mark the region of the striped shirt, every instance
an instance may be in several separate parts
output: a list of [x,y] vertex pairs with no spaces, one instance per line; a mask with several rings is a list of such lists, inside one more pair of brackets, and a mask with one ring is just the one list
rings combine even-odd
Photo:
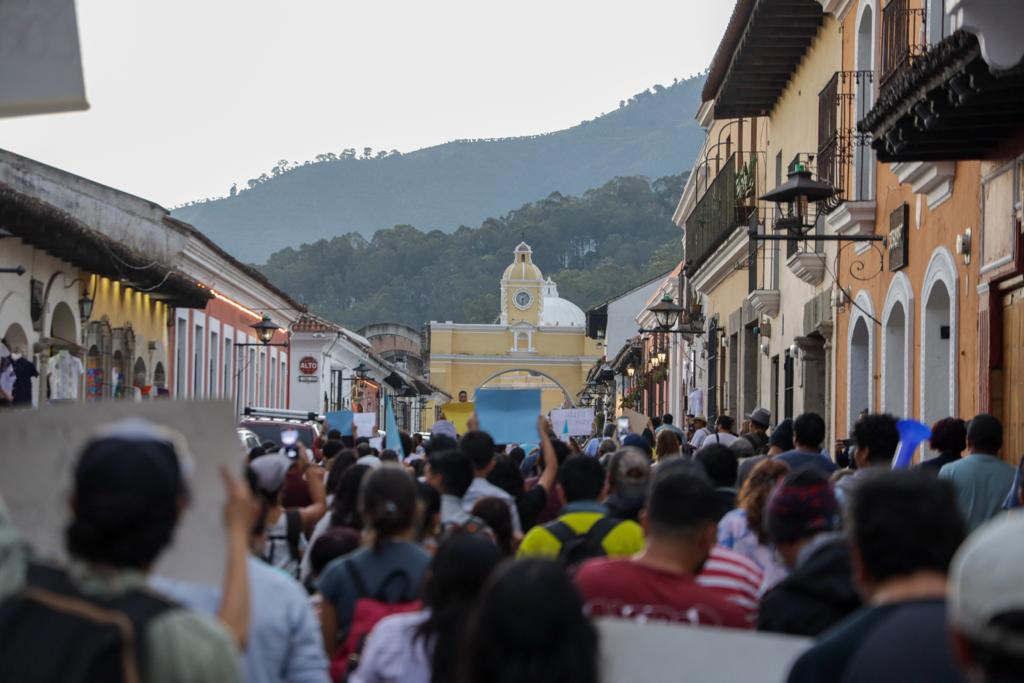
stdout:
[[764,577],[763,571],[752,560],[734,551],[716,545],[712,550],[702,571],[697,577],[698,584],[714,591],[724,598],[742,608],[751,624],[756,618],[760,592]]

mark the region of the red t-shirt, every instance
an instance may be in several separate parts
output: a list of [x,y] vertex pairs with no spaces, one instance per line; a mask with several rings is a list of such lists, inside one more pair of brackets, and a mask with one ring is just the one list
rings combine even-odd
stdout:
[[745,556],[720,546],[714,546],[702,571],[697,577],[697,582],[702,586],[715,592],[723,598],[739,606],[745,612],[748,622],[753,623],[756,619],[759,600],[759,592],[764,580],[763,572],[758,565]]
[[650,567],[627,558],[602,558],[588,561],[582,565],[576,574],[575,581],[583,596],[590,615],[676,622],[743,629],[749,629],[751,625],[742,609],[721,597],[713,591],[698,584],[693,575],[671,572]]

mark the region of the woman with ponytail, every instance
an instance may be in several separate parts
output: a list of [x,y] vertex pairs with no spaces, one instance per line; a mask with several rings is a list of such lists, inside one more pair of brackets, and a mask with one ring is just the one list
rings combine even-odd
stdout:
[[374,625],[367,622],[368,615],[376,614],[378,619],[390,612],[388,605],[403,606],[404,612],[419,606],[414,602],[419,595],[423,577],[431,560],[430,556],[414,542],[417,526],[417,484],[402,467],[385,466],[370,471],[363,479],[359,491],[358,508],[366,530],[364,546],[350,554],[332,561],[323,571],[319,585],[324,600],[321,619],[325,647],[329,656],[344,657],[344,667],[351,673],[355,644],[361,639],[349,637],[363,635],[354,631]]

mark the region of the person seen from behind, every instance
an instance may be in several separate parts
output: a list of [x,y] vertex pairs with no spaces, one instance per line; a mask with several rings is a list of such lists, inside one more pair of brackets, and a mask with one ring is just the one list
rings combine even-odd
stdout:
[[853,683],[899,683],[916,680],[938,683],[959,683],[963,680],[956,667],[946,628],[947,573],[955,552],[966,536],[965,526],[956,505],[951,485],[919,471],[886,471],[861,482],[848,510],[854,577],[866,605],[821,635],[816,644],[797,659],[788,678],[790,683],[815,683],[829,679]]
[[834,462],[822,453],[822,445],[825,438],[826,428],[824,419],[819,414],[807,412],[800,415],[793,421],[793,439],[794,449],[774,456],[776,458],[785,463],[795,472],[807,466],[812,466],[828,478],[837,468]]
[[[639,514],[644,506],[652,470],[649,460],[641,450],[631,447],[625,447],[615,452],[610,459],[607,470],[608,495],[604,501],[611,517],[639,521]],[[666,435],[673,432],[661,432]]]
[[791,573],[763,595],[757,619],[757,630],[808,636],[815,636],[842,620],[861,606],[861,599],[852,581],[850,552],[847,540],[838,530],[840,521],[839,508],[829,481],[816,467],[806,467],[788,474],[769,496],[765,511],[765,524],[769,537]]
[[932,424],[929,444],[932,450],[938,453],[937,457],[930,458],[921,462],[917,467],[936,475],[947,464],[960,460],[963,452],[966,447],[966,424],[961,418],[947,417]]
[[853,473],[840,479],[835,485],[835,494],[841,508],[845,511],[849,506],[850,500],[857,489],[863,482],[891,471],[893,457],[900,441],[896,418],[888,414],[869,414],[859,419],[853,426],[852,435],[854,444],[853,457],[856,468]]
[[218,622],[183,607],[147,586],[149,571],[170,544],[181,515],[188,505],[190,459],[182,435],[142,420],[127,420],[105,426],[86,444],[78,456],[72,475],[71,518],[64,537],[69,559],[65,567],[33,562],[3,569],[18,578],[5,584],[4,590],[11,593],[0,606],[0,670],[8,681],[139,680],[173,683],[241,682],[238,655],[248,636],[249,600],[246,556],[252,502],[243,483],[222,471],[228,498],[223,514],[229,540],[225,580]]
[[492,575],[476,603],[464,630],[465,638],[459,647],[458,683],[599,683],[599,642],[595,627],[585,615],[581,597],[562,568],[548,560],[528,559],[505,564]]
[[719,519],[736,507],[737,492],[735,485],[738,469],[738,459],[735,452],[728,446],[712,443],[706,445],[695,454],[694,461],[701,465],[715,486],[716,497],[718,501],[717,512]]
[[755,467],[740,489],[737,501],[737,508],[727,513],[720,521],[718,527],[718,545],[741,554],[755,563],[764,573],[764,590],[771,588],[788,574],[786,566],[778,556],[765,527],[764,515],[766,503],[773,489],[789,473],[789,467],[782,461],[766,460]]
[[[374,628],[366,643],[357,669],[349,677],[350,683],[445,683],[456,680],[459,651],[468,634],[464,632],[465,623],[484,584],[502,559],[502,554],[492,541],[482,535],[466,533],[454,533],[441,543],[424,580],[422,610],[385,617]],[[508,517],[507,507],[495,499],[481,499],[495,501]]]
[[996,514],[1001,508],[1014,482],[1015,472],[1013,467],[998,457],[1003,445],[1003,426],[996,417],[988,414],[978,414],[968,424],[966,437],[968,456],[943,466],[939,472],[939,477],[950,481],[956,492],[959,507],[967,522],[968,532],[972,532]]
[[472,464],[474,475],[473,480],[463,496],[463,509],[469,513],[478,499],[484,497],[496,497],[504,501],[509,508],[512,517],[514,534],[522,534],[522,528],[514,498],[504,490],[489,482],[486,477],[493,470],[496,455],[494,441],[490,435],[483,431],[476,430],[465,433],[459,441],[458,450],[467,456]]
[[704,567],[715,544],[717,499],[711,483],[699,468],[686,461],[679,462],[655,475],[647,505],[640,518],[647,537],[643,549],[633,557],[593,559],[583,563],[574,577],[591,615],[636,618],[740,628],[749,628],[747,617],[741,608],[698,583],[696,578]]
[[655,450],[657,454],[657,462],[665,461],[682,456],[682,446],[681,437],[673,430],[663,429],[656,435],[656,443]]
[[597,460],[585,455],[570,456],[558,469],[558,486],[566,503],[557,519],[544,525],[535,527],[526,534],[518,549],[517,557],[541,557],[558,560],[565,566],[572,566],[587,558],[597,556],[627,556],[639,551],[643,546],[643,531],[635,521],[610,518],[607,506],[601,502],[606,492],[606,473]]

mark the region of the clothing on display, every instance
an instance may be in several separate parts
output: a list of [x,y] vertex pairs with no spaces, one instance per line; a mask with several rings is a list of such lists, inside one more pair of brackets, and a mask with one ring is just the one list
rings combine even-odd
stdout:
[[704,411],[704,393],[702,388],[696,388],[688,395],[688,412],[691,414],[696,416],[703,415]]
[[13,360],[12,366],[16,379],[13,389],[13,403],[18,404],[24,404],[31,403],[32,399],[32,379],[40,376],[34,363],[25,358],[19,353],[15,353],[11,356]]
[[49,359],[47,370],[47,376],[49,381],[50,391],[49,396],[50,400],[78,400],[81,382],[84,371],[82,361],[65,350],[61,350],[58,355]]

